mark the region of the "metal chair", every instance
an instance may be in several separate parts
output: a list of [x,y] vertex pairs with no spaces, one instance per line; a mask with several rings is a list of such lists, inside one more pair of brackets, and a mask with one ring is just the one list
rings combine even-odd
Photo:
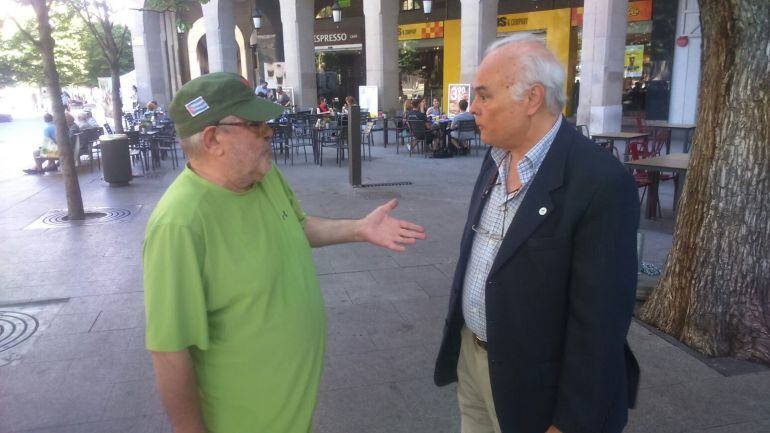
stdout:
[[458,126],[456,130],[458,132],[458,136],[457,140],[461,142],[467,142],[469,150],[472,147],[474,142],[476,142],[476,155],[478,155],[479,148],[481,147],[480,142],[476,133],[477,126],[474,120],[459,120],[457,123]]
[[[407,120],[409,131],[409,154],[410,158],[415,147],[419,153],[421,147],[425,157],[427,157],[426,142],[427,129],[423,120]],[[415,145],[411,146],[413,142]]]

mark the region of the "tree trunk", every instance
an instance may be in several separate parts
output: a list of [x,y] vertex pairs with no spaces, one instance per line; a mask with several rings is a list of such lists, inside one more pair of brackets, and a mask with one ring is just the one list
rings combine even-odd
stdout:
[[700,16],[703,36],[701,78],[697,124],[689,170],[675,227],[673,244],[661,280],[641,312],[641,318],[703,353],[712,356],[725,356],[770,363],[770,148],[769,73],[768,54],[770,50],[770,3],[766,0],[700,0]]
[[49,11],[45,0],[31,0],[31,4],[36,13],[40,38],[40,48],[44,73],[47,83],[48,92],[51,99],[57,143],[60,155],[60,163],[64,180],[69,220],[83,220],[85,217],[78,177],[74,162],[73,147],[69,144],[68,133],[68,128],[64,114],[64,108],[61,98],[61,89],[54,57],[54,41],[51,35],[51,28],[49,20]]
[[119,60],[116,60],[115,64],[110,64],[112,87],[113,119],[116,133],[123,133],[123,119],[122,102],[120,90],[120,81]]

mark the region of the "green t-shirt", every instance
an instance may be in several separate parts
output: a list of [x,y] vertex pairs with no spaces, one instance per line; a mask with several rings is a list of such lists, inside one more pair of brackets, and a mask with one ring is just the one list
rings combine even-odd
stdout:
[[245,193],[236,193],[209,182],[186,167],[158,203],[148,222],[143,254],[146,319],[147,323],[146,346],[150,351],[171,352],[189,348],[195,367],[204,419],[211,433],[269,432],[274,433],[309,433],[322,370],[325,343],[326,323],[323,301],[309,244],[303,230],[305,216],[292,191],[274,166],[262,180]]

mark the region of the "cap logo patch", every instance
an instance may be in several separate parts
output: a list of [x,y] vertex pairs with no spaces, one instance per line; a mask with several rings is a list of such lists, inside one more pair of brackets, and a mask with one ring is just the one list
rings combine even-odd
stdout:
[[192,117],[196,117],[198,115],[204,112],[210,108],[204,99],[200,96],[185,104],[185,107]]

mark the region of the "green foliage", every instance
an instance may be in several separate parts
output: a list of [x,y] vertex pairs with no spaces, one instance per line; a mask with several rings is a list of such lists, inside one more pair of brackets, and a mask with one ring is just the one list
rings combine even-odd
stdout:
[[399,58],[398,60],[400,72],[407,74],[418,72],[421,68],[421,64],[419,55],[416,49],[407,45],[399,50]]
[[[186,4],[191,2],[188,0],[146,0],[145,5],[146,8],[158,11],[173,11],[177,12],[188,9]],[[197,0],[198,3],[203,4],[207,4],[210,0]]]
[[[102,50],[97,41],[87,29],[84,29],[84,33],[81,43],[82,50],[86,53],[85,67],[89,84],[96,85],[98,77],[109,77],[111,73],[109,65],[105,60]],[[133,57],[130,40],[130,37],[126,37],[126,45],[123,50],[119,61],[120,67],[120,74],[123,74],[134,69]],[[124,30],[124,26],[120,25],[115,25],[112,30],[113,36],[117,42],[120,38]]]
[[[88,79],[85,65],[87,56],[82,47],[82,39],[88,33],[79,23],[72,12],[63,7],[52,7],[50,13],[50,21],[52,28],[52,36],[55,40],[54,55],[62,86],[74,84],[88,84]],[[20,32],[16,32],[9,40],[0,40],[0,85],[4,86],[22,82],[41,86],[45,85],[41,58],[39,50],[31,41]],[[25,31],[37,39],[38,35],[37,22],[33,19],[21,24]],[[4,25],[16,25],[6,21]]]

